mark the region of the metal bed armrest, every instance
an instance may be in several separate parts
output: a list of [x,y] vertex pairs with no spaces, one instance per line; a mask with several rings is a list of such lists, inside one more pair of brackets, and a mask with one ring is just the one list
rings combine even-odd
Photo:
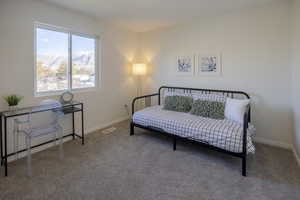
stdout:
[[247,132],[250,120],[249,118],[250,114],[249,116],[250,110],[250,106],[248,106],[248,107],[245,113],[244,112],[243,128],[243,153],[246,154],[247,154]]
[[155,93],[153,94],[147,95],[136,97],[133,99],[132,104],[132,115],[133,115],[135,111],[135,107],[134,109],[135,106],[135,103],[137,100],[149,97],[155,96],[159,96],[159,93]]

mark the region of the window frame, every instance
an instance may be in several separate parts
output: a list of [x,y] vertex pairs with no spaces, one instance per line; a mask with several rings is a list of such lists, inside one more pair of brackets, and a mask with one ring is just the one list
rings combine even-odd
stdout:
[[[37,97],[48,96],[57,95],[61,95],[63,92],[68,91],[77,92],[92,91],[96,90],[99,86],[99,82],[100,82],[99,78],[100,76],[99,71],[100,73],[99,66],[99,48],[100,40],[99,36],[73,31],[70,29],[38,22],[35,22],[34,25],[34,96]],[[68,34],[68,63],[67,67],[68,81],[68,88],[64,90],[59,90],[42,92],[38,92],[37,89],[37,29],[39,28],[47,30],[59,32]],[[79,88],[72,88],[72,35],[76,36],[88,38],[96,40],[95,41],[95,50],[94,48],[95,54],[95,86],[91,87]]]

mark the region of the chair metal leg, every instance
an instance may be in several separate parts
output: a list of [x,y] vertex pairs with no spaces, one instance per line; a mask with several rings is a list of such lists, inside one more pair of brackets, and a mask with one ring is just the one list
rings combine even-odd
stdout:
[[17,137],[18,131],[16,125],[14,125],[13,132],[13,142],[14,148],[15,158],[17,161],[18,157],[18,148],[17,145],[18,147],[17,140],[18,140]]
[[19,159],[19,152],[18,154],[19,148],[19,133],[21,132],[17,131],[16,136],[16,148],[15,152],[16,154],[16,159]]
[[60,132],[59,139],[59,146],[60,158],[62,161],[64,157],[63,142],[63,130],[62,129],[58,131]]
[[28,176],[32,176],[31,160],[31,138],[27,136],[26,135],[26,140],[27,156],[27,172]]

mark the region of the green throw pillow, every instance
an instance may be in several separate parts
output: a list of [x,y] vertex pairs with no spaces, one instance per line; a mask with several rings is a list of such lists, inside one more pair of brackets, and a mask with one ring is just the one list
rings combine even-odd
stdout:
[[170,110],[180,112],[189,112],[191,110],[193,101],[192,97],[184,96],[169,96],[165,97],[165,103],[163,109],[168,110]]
[[195,100],[192,107],[191,114],[193,114],[199,116],[206,117],[214,119],[223,119],[225,118],[224,114],[225,108],[225,104],[222,102],[216,102],[201,100]]
[[209,117],[210,103],[209,101],[198,100],[194,101],[194,102],[192,106],[191,114],[193,114],[199,116],[205,117]]
[[225,118],[224,114],[225,110],[225,104],[221,102],[210,102],[210,112],[209,117],[215,119],[223,119]]

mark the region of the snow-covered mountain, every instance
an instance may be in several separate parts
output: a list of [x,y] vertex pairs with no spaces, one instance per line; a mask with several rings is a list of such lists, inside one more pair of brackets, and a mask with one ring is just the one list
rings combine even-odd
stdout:
[[[59,68],[60,64],[64,62],[67,63],[68,63],[68,57],[64,56],[54,56],[42,55],[38,55],[37,58],[38,62],[42,62],[44,66],[54,69],[54,70]],[[75,64],[79,66],[94,66],[94,54],[92,53],[83,53],[85,54],[74,55],[72,60],[73,64]]]

